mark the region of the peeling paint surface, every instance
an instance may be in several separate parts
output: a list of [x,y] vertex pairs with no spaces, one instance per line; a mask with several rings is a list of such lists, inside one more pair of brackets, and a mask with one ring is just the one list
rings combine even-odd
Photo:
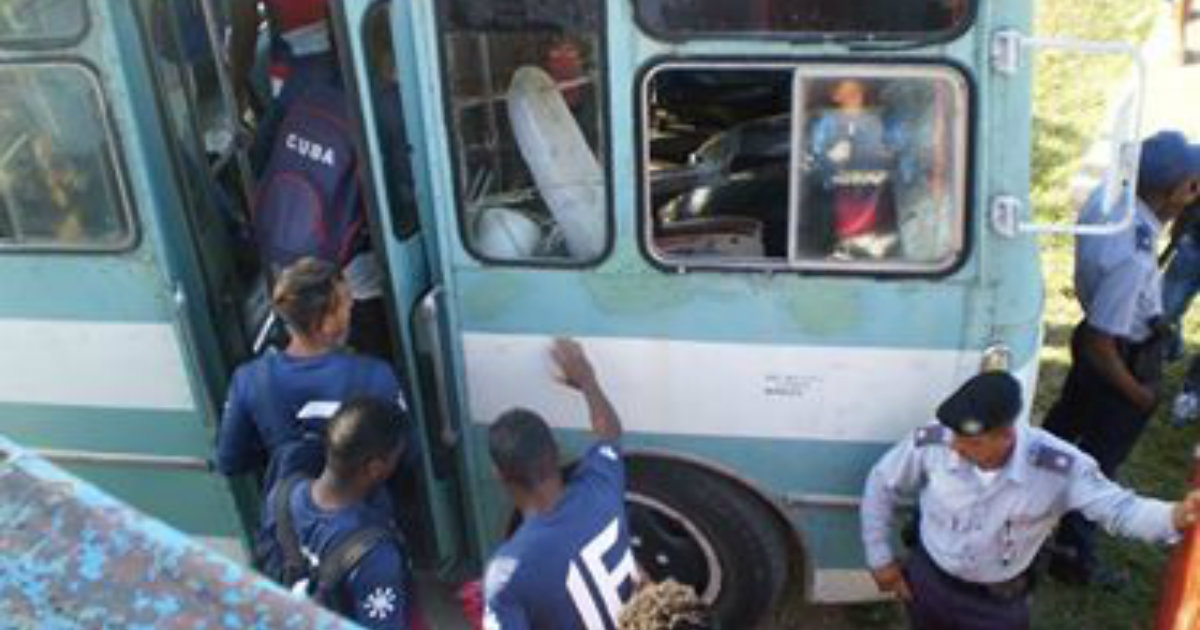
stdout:
[[359,627],[292,595],[252,571],[242,567],[163,524],[120,503],[100,491],[0,438],[0,630],[352,630]]

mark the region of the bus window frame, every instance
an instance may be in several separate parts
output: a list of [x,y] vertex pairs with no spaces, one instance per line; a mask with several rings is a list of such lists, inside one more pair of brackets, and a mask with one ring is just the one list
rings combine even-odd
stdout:
[[63,36],[40,36],[9,38],[0,35],[0,49],[10,49],[20,51],[49,51],[76,47],[86,39],[92,28],[92,12],[89,8],[90,0],[77,0],[82,15],[79,32]]
[[[689,57],[661,56],[647,60],[636,75],[634,95],[636,157],[638,242],[643,258],[652,266],[664,273],[756,273],[810,276],[866,278],[884,280],[945,278],[957,273],[972,256],[974,247],[976,175],[974,171],[977,147],[978,85],[969,69],[951,58],[905,57],[901,59],[863,58],[844,63],[824,58],[760,58],[752,61],[728,57]],[[693,260],[666,257],[653,245],[652,194],[647,169],[651,161],[648,122],[650,117],[647,87],[658,71],[671,68],[772,70],[791,73],[793,81],[789,94],[794,100],[797,77],[818,78],[853,76],[888,79],[889,73],[879,71],[884,68],[899,69],[889,76],[901,76],[906,68],[941,69],[925,76],[947,75],[960,82],[963,133],[956,145],[961,166],[960,198],[956,204],[961,218],[954,244],[958,246],[955,255],[938,265],[853,262],[830,262],[799,258],[794,255],[794,234],[789,234],[787,256],[772,260],[721,259],[714,256],[697,257]],[[796,215],[801,210],[795,187],[800,176],[791,165],[789,179],[788,230],[794,232]],[[798,134],[793,123],[791,164],[795,162],[798,143],[804,136],[803,127]],[[805,114],[806,108],[793,105],[792,113]],[[823,74],[814,74],[814,68],[827,68]]]
[[0,256],[27,254],[31,253],[72,255],[78,254],[112,255],[132,252],[139,247],[142,237],[142,231],[135,202],[130,190],[128,162],[123,147],[123,138],[109,102],[102,74],[90,59],[68,55],[44,56],[0,61],[0,73],[12,67],[62,67],[77,70],[85,76],[94,89],[93,94],[99,101],[100,111],[99,120],[108,145],[107,151],[112,168],[111,174],[116,190],[114,209],[124,221],[124,232],[122,240],[103,245],[94,241],[73,245],[60,242],[42,242],[31,244],[11,243],[0,240]]
[[[597,256],[588,260],[574,260],[569,257],[555,258],[497,258],[486,256],[479,251],[469,232],[466,217],[467,205],[459,183],[461,178],[461,151],[457,141],[457,127],[455,123],[447,43],[450,30],[450,7],[448,2],[439,3],[440,8],[436,11],[437,53],[442,111],[446,126],[446,141],[449,152],[456,228],[462,250],[483,267],[538,270],[588,270],[598,268],[611,259],[616,246],[617,232],[615,193],[613,178],[614,151],[612,125],[612,88],[608,70],[609,39],[607,33],[609,11],[607,3],[602,3],[598,20],[598,44],[594,57],[598,60],[596,72],[603,90],[603,98],[598,100],[599,110],[597,120],[600,124],[604,148],[597,156],[604,172],[605,182],[605,245]],[[539,33],[548,30],[538,27]]]
[[911,42],[914,46],[930,46],[948,43],[959,38],[975,27],[978,20],[981,0],[967,0],[968,6],[960,23],[949,29],[938,31],[897,31],[893,32],[863,31],[784,31],[780,30],[666,31],[655,28],[645,21],[640,7],[645,0],[630,0],[634,22],[638,30],[646,36],[667,44],[682,44],[688,42],[719,41],[779,41],[802,44],[825,43],[845,43],[854,48],[859,47],[869,49],[877,45],[893,49],[899,44]]
[[[158,2],[165,6],[178,0],[151,0],[138,2],[135,11],[143,37],[143,54],[147,64],[150,80],[153,87],[153,98],[161,124],[161,132],[166,140],[168,159],[174,183],[185,205],[215,204],[215,200],[201,187],[196,187],[185,167],[187,147],[180,146],[185,139],[179,137],[174,115],[163,82],[164,78],[160,58],[155,52],[148,33],[145,29],[149,27]],[[188,141],[203,152],[203,125],[197,111],[198,107],[190,88],[187,88],[188,109],[186,113]],[[211,166],[202,159],[196,166],[205,172],[203,176],[216,183]],[[176,24],[172,22],[172,35],[178,43]],[[244,210],[249,211],[248,205]]]

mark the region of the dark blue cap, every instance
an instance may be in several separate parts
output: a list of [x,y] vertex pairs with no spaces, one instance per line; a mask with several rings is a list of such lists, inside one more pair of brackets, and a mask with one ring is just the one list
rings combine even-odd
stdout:
[[1016,419],[1021,409],[1021,385],[1011,374],[1001,371],[989,371],[973,376],[939,406],[936,413],[939,422],[961,435],[974,436],[995,428],[1012,424]]
[[1166,190],[1174,187],[1187,178],[1200,176],[1200,146],[1190,144],[1181,132],[1170,130],[1160,132],[1142,141],[1139,166],[1139,183],[1153,190]]

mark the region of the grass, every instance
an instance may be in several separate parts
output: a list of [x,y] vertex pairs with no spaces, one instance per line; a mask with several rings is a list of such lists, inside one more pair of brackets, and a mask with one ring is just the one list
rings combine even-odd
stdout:
[[[1065,54],[1045,55],[1036,67],[1034,98],[1033,202],[1041,220],[1070,221],[1076,209],[1070,197],[1069,183],[1106,112],[1108,98],[1126,73],[1127,62]],[[1101,560],[1130,569],[1132,584],[1117,595],[1094,588],[1067,587],[1043,579],[1034,598],[1033,627],[1037,629],[1131,629],[1152,627],[1168,551],[1146,544],[1101,536]],[[1041,356],[1039,387],[1034,404],[1035,417],[1040,418],[1056,398],[1069,366],[1068,342],[1071,330],[1082,315],[1072,289],[1073,243],[1070,238],[1045,237],[1040,245],[1046,286],[1045,341]],[[1041,0],[1038,5],[1036,32],[1040,35],[1096,40],[1143,41],[1163,5],[1159,0]],[[1165,422],[1169,405],[1161,407],[1120,474],[1120,481],[1144,493],[1170,498],[1182,495],[1192,466],[1191,448],[1200,438],[1200,427],[1174,428]],[[844,607],[837,612],[821,607],[809,614],[788,618],[814,620],[820,628],[902,628],[906,625],[899,607],[893,604]],[[1185,327],[1189,356],[1200,351],[1200,318],[1192,318]],[[1177,390],[1185,367],[1182,362],[1169,367],[1164,388],[1166,400]]]

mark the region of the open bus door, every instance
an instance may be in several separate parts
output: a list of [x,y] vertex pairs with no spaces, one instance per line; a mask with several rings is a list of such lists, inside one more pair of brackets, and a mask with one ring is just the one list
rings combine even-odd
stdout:
[[167,39],[154,40],[140,25],[152,19],[148,2],[61,0],[8,4],[0,14],[0,349],[0,431],[190,533],[232,541],[243,535],[226,481],[208,469],[207,462],[224,375],[217,364],[204,361],[222,354],[205,277],[188,239],[189,211],[197,207],[175,184],[177,169],[204,167],[178,163],[164,141],[146,50],[166,56]]
[[422,507],[406,506],[422,512],[417,534],[422,538],[413,548],[432,557],[418,557],[418,561],[431,562],[445,576],[455,570],[467,551],[463,533],[463,491],[460,481],[461,440],[451,415],[452,395],[447,369],[441,292],[434,285],[429,256],[434,245],[419,217],[417,173],[425,164],[408,140],[421,137],[423,126],[413,99],[412,71],[404,68],[413,59],[411,40],[393,36],[396,18],[390,0],[345,0],[330,4],[335,39],[348,92],[356,99],[358,147],[362,161],[374,248],[386,258],[390,300],[390,312],[397,364],[418,426],[422,448]]

